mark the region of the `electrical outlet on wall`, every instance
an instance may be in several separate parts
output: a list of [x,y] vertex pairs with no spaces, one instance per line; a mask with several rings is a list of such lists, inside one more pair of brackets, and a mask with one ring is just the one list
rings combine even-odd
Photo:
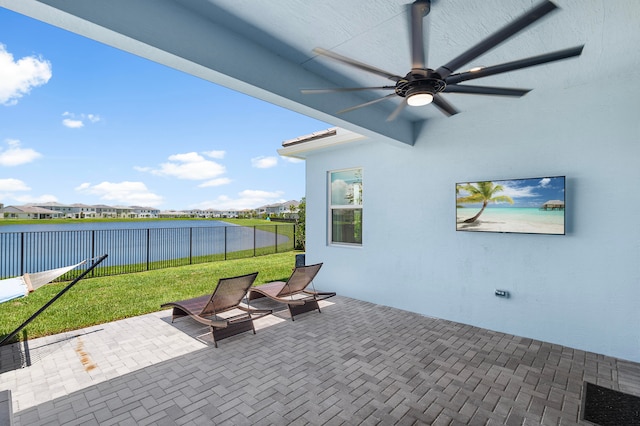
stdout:
[[495,291],[495,295],[499,297],[509,298],[509,292],[505,290],[501,290],[497,289]]

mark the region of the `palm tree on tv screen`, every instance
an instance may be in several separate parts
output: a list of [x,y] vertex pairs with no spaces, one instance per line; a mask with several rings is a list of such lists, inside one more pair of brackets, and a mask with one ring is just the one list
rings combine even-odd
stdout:
[[478,213],[471,218],[464,220],[463,223],[473,223],[478,219],[485,209],[489,202],[506,202],[513,204],[511,197],[504,195],[495,195],[498,193],[503,191],[504,189],[502,185],[496,185],[492,182],[477,182],[479,183],[462,185],[456,188],[463,190],[470,194],[470,195],[463,197],[457,199],[457,203],[482,203],[482,207]]

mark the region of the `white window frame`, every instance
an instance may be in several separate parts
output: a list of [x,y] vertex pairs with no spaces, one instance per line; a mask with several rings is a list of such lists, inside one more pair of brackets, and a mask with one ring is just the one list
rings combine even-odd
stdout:
[[[363,244],[363,227],[362,218],[364,206],[363,197],[363,191],[364,171],[362,167],[354,167],[350,168],[331,170],[327,172],[328,196],[327,204],[328,208],[327,223],[327,232],[328,244],[334,246],[342,246],[361,247]],[[360,216],[361,220],[360,225],[360,241],[348,242],[350,241],[334,241],[334,237],[333,214],[334,210],[343,210],[360,210]],[[359,185],[355,188],[351,188],[354,192],[354,202],[350,204],[333,204],[333,192],[332,177],[337,173],[352,172],[359,173]]]

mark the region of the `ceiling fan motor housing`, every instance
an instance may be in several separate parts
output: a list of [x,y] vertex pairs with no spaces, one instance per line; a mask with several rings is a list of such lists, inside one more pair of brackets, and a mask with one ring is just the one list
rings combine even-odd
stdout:
[[395,88],[395,93],[399,96],[406,98],[419,93],[429,93],[433,95],[443,91],[446,87],[445,81],[441,79],[439,75],[430,69],[413,69],[405,77],[397,82]]
[[528,93],[531,89],[467,85],[458,83],[486,77],[579,56],[582,52],[584,45],[486,67],[479,70],[472,70],[456,73],[461,68],[555,10],[559,7],[550,0],[544,0],[525,13],[435,70],[427,67],[424,37],[424,19],[430,11],[431,0],[415,0],[409,9],[411,36],[411,71],[403,77],[398,75],[321,48],[314,48],[314,52],[342,63],[393,81],[396,85],[388,85],[377,87],[363,87],[334,89],[306,90],[307,93],[348,92],[367,90],[394,90],[394,93],[341,110],[337,113],[348,112],[398,96],[403,99],[387,120],[391,121],[399,115],[405,106],[422,106],[432,103],[447,116],[455,115],[459,112],[439,93],[456,93],[463,94],[520,97]]

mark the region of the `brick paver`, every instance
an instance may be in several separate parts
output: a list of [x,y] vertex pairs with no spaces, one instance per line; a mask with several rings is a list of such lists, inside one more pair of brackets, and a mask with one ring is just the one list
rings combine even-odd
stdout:
[[337,296],[324,305],[322,314],[313,312],[288,320],[284,311],[256,322],[257,334],[246,333],[221,341],[218,349],[214,348],[206,330],[186,318],[171,325],[169,310],[28,342],[28,349],[19,344],[0,348],[0,389],[11,389],[16,425],[61,424],[218,424],[241,425],[302,424],[320,425],[381,424],[485,425],[588,424],[579,420],[584,380],[640,396],[640,365],[630,362],[544,342],[518,337]]

